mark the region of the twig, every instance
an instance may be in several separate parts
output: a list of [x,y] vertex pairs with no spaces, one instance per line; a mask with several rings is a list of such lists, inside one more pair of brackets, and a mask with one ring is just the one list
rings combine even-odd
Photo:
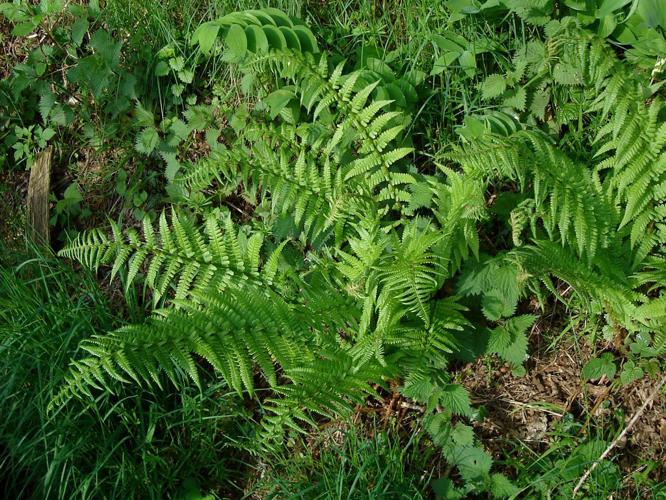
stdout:
[[580,479],[573,491],[573,496],[574,498],[589,476],[594,471],[601,461],[605,459],[615,447],[624,437],[634,425],[648,406],[655,398],[666,381],[666,377],[664,375],[653,391],[634,415],[624,429],[610,444],[602,454],[583,475]]

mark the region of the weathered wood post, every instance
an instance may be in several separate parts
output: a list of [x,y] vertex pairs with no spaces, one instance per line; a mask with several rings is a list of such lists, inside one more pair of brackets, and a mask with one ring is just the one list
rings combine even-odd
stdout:
[[46,245],[50,245],[49,216],[49,200],[52,154],[52,148],[49,147],[38,155],[32,167],[29,180],[27,200],[28,234],[35,242]]

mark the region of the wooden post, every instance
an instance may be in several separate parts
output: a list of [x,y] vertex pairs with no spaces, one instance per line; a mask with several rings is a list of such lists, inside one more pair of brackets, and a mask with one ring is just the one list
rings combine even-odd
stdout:
[[52,153],[52,148],[50,147],[38,154],[38,155],[32,167],[29,180],[27,200],[28,234],[36,243],[50,245],[49,217],[49,201]]

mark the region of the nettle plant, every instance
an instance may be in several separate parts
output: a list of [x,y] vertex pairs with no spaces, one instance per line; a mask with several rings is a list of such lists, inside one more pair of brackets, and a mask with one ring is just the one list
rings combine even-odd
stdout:
[[[75,137],[78,142],[98,147],[110,137],[121,134],[126,128],[122,119],[132,108],[132,101],[141,94],[141,86],[132,71],[124,67],[121,60],[121,42],[98,24],[100,11],[96,1],[86,6],[55,0],[46,0],[34,5],[28,2],[0,2],[0,16],[13,24],[12,35],[21,39],[21,47],[26,53],[24,60],[13,67],[9,75],[0,81],[0,114],[3,124],[0,134],[0,150],[4,154],[0,166],[30,168],[37,152],[50,144],[62,149],[66,138]],[[44,43],[37,45],[31,40],[43,38]]]
[[[228,117],[233,129],[209,157],[173,170],[170,190],[177,202],[154,223],[146,218],[140,231],[111,224],[111,234],[99,229],[83,233],[60,253],[94,269],[110,263],[112,277],[122,273],[126,287],[140,280],[158,308],[150,320],[83,341],[81,348],[90,355],[76,361],[54,405],[113,386],[118,381],[160,386],[166,382],[199,384],[202,371],[215,371],[241,397],[255,397],[262,405],[254,444],[263,449],[278,446],[290,432],[305,432],[325,419],[341,418],[397,383],[403,396],[424,405],[423,425],[460,475],[438,485],[452,495],[491,490],[499,496],[516,492],[506,477],[491,473],[492,459],[478,444],[466,420],[479,417],[466,391],[447,369],[452,361],[493,353],[520,371],[527,354],[527,332],[537,319],[533,314],[517,314],[519,300],[530,290],[543,297],[544,289],[559,297],[555,280],[567,282],[592,308],[605,313],[609,324],[636,334],[628,337],[640,349],[656,353],[666,337],[654,311],[664,311],[663,203],[665,130],[660,101],[624,101],[638,89],[627,71],[619,73],[606,43],[573,33],[585,55],[585,83],[605,90],[588,111],[607,123],[598,137],[597,165],[588,167],[556,148],[551,137],[514,119],[498,134],[491,120],[477,120],[466,143],[445,154],[435,173],[426,174],[417,167],[418,157],[412,146],[409,111],[393,96],[401,86],[363,68],[348,72],[347,64],[321,51],[307,26],[272,8],[235,13],[201,26],[192,36],[200,62],[219,54],[240,72],[247,101]],[[500,222],[512,234],[505,249],[488,256],[482,250],[479,232],[494,214],[486,198],[491,186],[517,203]],[[218,193],[235,193],[240,188],[253,206],[234,220]],[[549,46],[569,51],[570,44],[552,42]]]

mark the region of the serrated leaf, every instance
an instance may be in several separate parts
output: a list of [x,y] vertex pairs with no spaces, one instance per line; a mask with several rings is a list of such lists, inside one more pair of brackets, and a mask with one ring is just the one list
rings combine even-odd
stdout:
[[465,481],[472,482],[482,480],[488,476],[492,463],[492,458],[481,447],[465,446],[453,446],[448,451],[444,450],[447,461],[458,467],[459,472]]
[[483,99],[488,100],[499,96],[505,92],[506,88],[506,80],[502,75],[494,74],[487,77],[482,84],[481,89]]
[[518,493],[521,490],[516,486],[504,475],[499,473],[491,474],[491,491],[494,498],[503,498],[512,497]]
[[49,114],[54,106],[56,102],[56,96],[51,91],[47,89],[40,97],[38,108],[43,121],[46,122]]
[[471,414],[472,410],[468,392],[465,388],[457,384],[448,384],[439,393],[441,405],[453,413],[467,416]]
[[157,130],[153,127],[147,127],[138,134],[135,147],[137,151],[141,153],[148,154],[152,153],[159,143],[160,138]]
[[78,18],[72,26],[71,31],[71,35],[73,43],[77,46],[80,46],[87,31],[89,27],[88,20],[84,18]]
[[639,366],[637,366],[631,359],[624,364],[623,369],[620,375],[620,380],[622,385],[626,385],[640,379],[644,376],[644,370]]
[[532,315],[522,315],[510,319],[504,324],[490,331],[487,349],[489,353],[494,353],[504,360],[517,366],[522,364],[527,354],[528,343],[527,340],[527,330],[536,322],[536,317]]
[[527,96],[525,88],[521,87],[508,92],[508,96],[504,99],[503,104],[504,106],[511,107],[519,111],[524,111],[526,106],[526,98]]
[[182,56],[178,56],[173,58],[169,59],[169,66],[175,71],[180,71],[184,69],[185,63],[184,59]]
[[581,375],[584,380],[597,380],[604,376],[612,380],[616,373],[617,368],[614,362],[614,356],[610,353],[603,353],[600,357],[592,359],[586,363],[582,370]]

